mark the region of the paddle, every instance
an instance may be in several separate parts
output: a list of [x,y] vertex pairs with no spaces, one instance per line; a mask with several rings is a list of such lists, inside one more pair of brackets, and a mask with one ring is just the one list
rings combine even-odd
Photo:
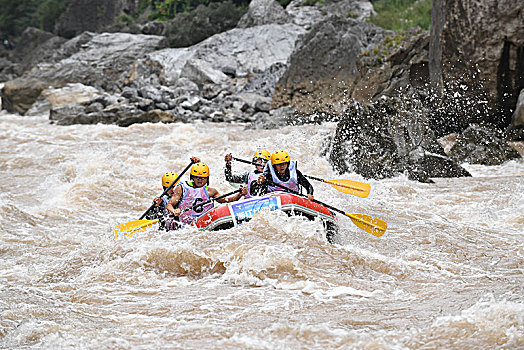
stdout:
[[[367,197],[369,195],[371,187],[368,183],[365,183],[346,179],[326,180],[308,175],[304,175],[305,177],[326,183],[330,184],[334,188],[341,192],[357,196],[363,198]],[[249,164],[260,165],[253,162],[235,157],[232,157],[232,159]]]
[[[154,223],[158,222],[158,219],[154,220],[142,220],[147,214],[151,210],[155,207],[156,204],[153,200],[153,203],[142,215],[139,220],[135,220],[118,225],[115,228],[112,232],[116,239],[119,233],[125,233],[139,231],[144,231]],[[162,198],[179,180],[182,176],[192,165],[194,161],[191,161],[175,180],[169,185],[159,197]]]
[[[118,225],[112,232],[117,240],[118,234],[122,233],[129,237],[131,237],[134,233],[138,232],[142,232],[151,226],[159,221],[159,219],[153,220],[136,220],[132,221],[122,224]],[[186,211],[200,207],[210,203],[217,200],[224,198],[241,191],[241,189],[239,189],[230,192],[215,198],[211,198],[210,200],[204,202],[198,203],[191,207],[184,210]]]
[[[166,194],[167,194],[170,189],[176,184],[185,172],[192,166],[193,162],[194,161],[191,161],[175,180],[169,185],[159,197],[160,198],[161,198]],[[146,216],[149,211],[153,209],[156,205],[156,202],[153,201],[153,203],[142,215],[139,219],[140,220],[141,220]]]
[[[385,232],[387,228],[387,223],[380,219],[364,214],[350,214],[346,212],[327,204],[317,200],[310,200],[349,217],[356,226],[365,231],[377,237],[381,237]],[[287,192],[300,196],[307,198],[308,197],[296,191],[292,190],[280,185],[273,182],[272,184],[282,189]]]

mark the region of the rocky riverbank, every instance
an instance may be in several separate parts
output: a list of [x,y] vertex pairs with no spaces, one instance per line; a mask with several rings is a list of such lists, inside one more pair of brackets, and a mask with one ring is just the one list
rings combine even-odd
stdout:
[[[191,122],[197,120],[217,122],[247,122],[251,128],[270,128],[287,123],[335,121],[339,123],[337,134],[326,141],[326,155],[338,171],[354,170],[368,177],[382,178],[408,171],[411,178],[426,182],[431,177],[469,175],[454,161],[481,159],[494,155],[492,151],[473,157],[448,158],[436,139],[452,132],[461,132],[474,124],[488,124],[499,130],[508,129],[504,136],[497,135],[497,149],[507,149],[505,138],[522,139],[524,104],[524,31],[522,19],[524,3],[512,1],[487,1],[483,6],[471,3],[469,7],[457,7],[454,1],[435,0],[431,33],[419,30],[396,34],[364,21],[374,12],[371,2],[346,0],[326,2],[323,6],[309,6],[300,0],[295,0],[285,8],[273,0],[254,0],[236,28],[212,36],[194,46],[169,49],[162,30],[154,31],[157,35],[116,32],[106,33],[84,32],[69,40],[31,27],[25,31],[15,50],[0,57],[0,81],[6,81],[1,91],[4,110],[25,115],[48,114],[51,122],[59,125],[103,123],[124,126],[144,122]],[[472,11],[483,26],[464,26]],[[497,163],[512,159],[511,152],[498,152]]]

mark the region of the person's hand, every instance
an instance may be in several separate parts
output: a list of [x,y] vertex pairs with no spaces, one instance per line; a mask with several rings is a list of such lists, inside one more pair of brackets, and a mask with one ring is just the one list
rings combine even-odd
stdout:
[[240,187],[240,195],[243,196],[247,194],[247,188],[245,187]]
[[199,163],[201,162],[200,158],[196,157],[191,157],[190,160],[194,163]]
[[156,197],[152,200],[155,202],[155,206],[159,206],[162,201],[163,200],[159,197]]
[[257,180],[258,184],[262,184],[261,183],[265,182],[266,178],[262,173],[261,176],[260,174]]
[[312,201],[314,200],[314,196],[311,194],[307,194],[307,198]]
[[231,165],[232,155],[230,152],[229,154],[227,154],[225,155],[225,159],[226,165],[229,165],[227,166]]
[[173,215],[178,216],[181,214],[181,209],[177,208],[178,209],[174,209],[172,212]]

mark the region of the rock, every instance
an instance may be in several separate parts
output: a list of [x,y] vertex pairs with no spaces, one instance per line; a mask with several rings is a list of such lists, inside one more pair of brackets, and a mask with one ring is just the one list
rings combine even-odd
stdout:
[[145,24],[142,28],[142,33],[148,35],[155,35],[159,36],[164,35],[165,29],[165,24],[161,22],[157,21],[153,21]]
[[5,83],[1,91],[1,95],[3,102],[3,108],[12,113],[24,114],[30,108],[40,95],[43,90],[49,86],[46,83],[37,79],[22,77]]
[[512,116],[512,120],[507,130],[508,137],[515,140],[524,140],[524,89],[522,89],[519,96],[514,112]]
[[296,111],[293,107],[288,106],[286,107],[282,107],[278,109],[272,109],[269,113],[265,112],[258,112],[253,115],[251,119],[251,123],[245,129],[275,129],[280,127],[284,125],[288,125],[295,115]]
[[286,12],[292,17],[292,22],[297,25],[304,29],[309,30],[316,24],[321,22],[325,19],[326,15],[321,9],[319,5],[315,4],[315,6],[307,6],[304,0],[294,0],[290,2],[286,8]]
[[85,112],[88,113],[94,113],[102,111],[104,109],[104,105],[102,103],[98,102],[95,102],[86,107]]
[[451,148],[449,154],[450,158],[459,163],[464,163],[490,165],[498,165],[509,160],[521,158],[520,154],[502,138],[502,134],[494,128],[486,126],[481,126],[474,124],[465,129],[463,133],[459,135],[455,143]]
[[237,25],[237,28],[245,28],[268,24],[285,24],[291,22],[291,17],[277,1],[273,0],[254,0],[250,2],[248,11],[240,20]]
[[[524,87],[522,76],[524,69],[524,18],[524,1],[504,0],[487,0],[483,1],[469,0],[433,0],[431,28],[431,43],[429,51],[429,69],[432,83],[444,100],[448,100],[449,104],[443,104],[441,110],[449,109],[449,113],[442,113],[443,125],[447,119],[454,118],[458,119],[456,131],[461,131],[471,123],[488,123],[504,129],[509,123],[519,94]],[[451,132],[456,130],[445,130]]]
[[470,176],[468,172],[448,158],[429,126],[426,112],[421,103],[414,98],[409,99],[391,98],[385,97],[370,105],[363,105],[356,102],[344,113],[331,140],[326,152],[328,159],[337,171],[341,173],[352,171],[356,172],[367,178],[386,178],[399,175],[406,172],[411,179],[423,182],[429,182],[431,177],[447,177]]
[[132,99],[137,97],[138,95],[138,91],[136,88],[129,86],[125,86],[122,90],[122,91],[121,95],[126,98],[128,99]]
[[293,23],[302,27],[308,30],[312,28],[317,24],[327,19],[329,16],[334,15],[353,18],[362,21],[375,14],[372,3],[370,1],[360,0],[340,0],[324,1],[322,4],[318,2],[311,6],[308,0],[293,0],[286,8],[286,12],[292,17]]
[[9,60],[3,57],[0,57],[0,81],[6,81],[13,80],[17,74],[18,69],[17,68],[18,64],[16,64]]
[[[298,36],[304,32],[303,28],[290,24],[283,25],[271,24],[243,29],[236,28],[213,36],[189,48],[167,49],[156,51],[148,55],[146,59],[161,67],[159,75],[163,85],[175,85],[188,61],[196,59],[205,62],[215,71],[219,71],[229,80],[231,79],[222,72],[234,70],[237,77],[247,76],[248,73],[263,72],[276,63],[285,63],[288,59],[295,47],[295,42]],[[185,76],[191,76],[190,67],[186,68]]]
[[49,119],[55,122],[59,125],[86,124],[90,124],[92,123],[86,115],[86,107],[73,103],[72,104],[58,105],[51,108],[50,113]]
[[200,86],[210,83],[216,84],[220,84],[230,79],[220,70],[214,68],[213,65],[203,60],[197,59],[191,59],[186,62],[180,73],[180,78],[186,78]]
[[84,85],[79,83],[75,83],[71,84],[67,84],[61,88],[49,88],[42,91],[41,96],[47,99],[52,107],[56,107],[73,104],[84,105],[88,105],[102,97],[104,95],[100,91],[93,87]]
[[333,16],[318,24],[301,38],[289,61],[289,66],[275,87],[272,104],[273,109],[292,104],[301,113],[309,114],[319,111],[335,112],[340,113],[344,111],[353,91],[355,84],[362,79],[362,74],[359,69],[360,54],[367,49],[379,44],[390,32],[368,23],[364,23],[348,18]]
[[[69,83],[79,83],[103,89],[109,92],[113,92],[119,90],[117,83],[121,75],[126,72],[135,60],[145,56],[145,53],[152,51],[165,43],[162,37],[117,33],[113,34],[105,33],[96,35],[83,35],[67,42],[52,56],[61,59],[55,63],[41,64],[20,78],[6,83],[2,93],[6,101],[4,108],[10,108],[9,112],[25,113],[37,99],[43,89],[49,86],[61,87]],[[65,53],[72,53],[70,57],[62,58]]]
[[255,92],[263,96],[268,97],[272,97],[277,83],[287,69],[287,65],[281,62],[277,62],[261,73],[252,76],[242,90],[248,92]]
[[269,112],[270,108],[271,99],[267,97],[260,95],[256,93],[240,93],[234,97],[246,104],[246,106],[251,108],[256,111]]
[[327,0],[322,7],[323,11],[329,14],[340,15],[340,14],[361,21],[367,19],[376,14],[373,7],[372,3],[370,1],[356,0]]
[[180,104],[181,107],[185,109],[193,111],[197,111],[202,103],[201,99],[197,96],[191,96],[190,98],[181,103]]
[[25,112],[24,116],[39,116],[44,115],[48,117],[49,117],[50,112],[52,107],[49,101],[41,96],[33,103],[33,105]]
[[177,116],[165,111],[155,109],[141,114],[125,118],[119,119],[117,123],[120,126],[127,126],[138,123],[143,123],[147,122],[156,123],[161,122],[166,123],[170,123],[175,122],[180,120]]

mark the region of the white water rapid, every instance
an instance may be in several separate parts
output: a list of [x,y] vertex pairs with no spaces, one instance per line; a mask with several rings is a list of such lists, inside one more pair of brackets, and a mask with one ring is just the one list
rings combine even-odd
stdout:
[[[125,128],[109,125],[55,126],[43,117],[22,117],[1,113],[0,117],[0,348],[163,349],[507,349],[524,349],[524,160],[491,167],[465,165],[474,177],[437,179],[434,184],[421,184],[402,177],[378,181],[363,179],[354,173],[336,175],[325,159],[319,155],[324,137],[333,131],[335,124],[286,127],[276,130],[245,130],[243,125],[211,124],[138,124]],[[316,198],[348,212],[369,214],[387,221],[387,233],[379,239],[357,228],[346,216],[337,215],[341,229],[335,245],[325,242],[319,223],[264,210],[249,223],[227,230],[214,232],[187,230],[170,233],[151,230],[115,240],[110,231],[118,224],[136,219],[150,206],[152,198],[162,193],[161,176],[166,171],[182,172],[192,156],[198,156],[211,167],[211,185],[224,194],[232,189],[223,177],[224,155],[229,152],[246,159],[260,148],[287,150],[303,173],[327,179],[344,178],[371,183],[371,195],[364,199],[345,194],[323,183],[313,182]],[[249,170],[250,166],[233,162],[233,171]]]

